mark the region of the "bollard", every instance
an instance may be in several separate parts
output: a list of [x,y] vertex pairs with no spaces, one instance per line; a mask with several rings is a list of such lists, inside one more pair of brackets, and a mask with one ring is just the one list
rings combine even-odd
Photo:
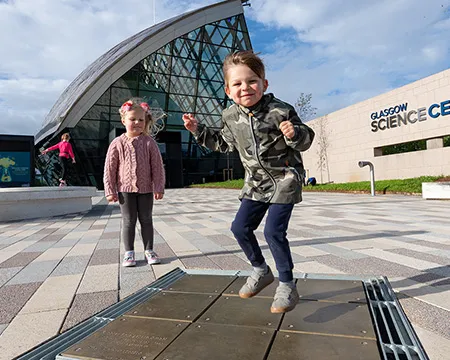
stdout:
[[359,161],[358,164],[360,168],[361,168],[368,165],[370,168],[371,186],[371,195],[374,196],[375,196],[375,182],[374,171],[374,167],[372,163],[367,161]]

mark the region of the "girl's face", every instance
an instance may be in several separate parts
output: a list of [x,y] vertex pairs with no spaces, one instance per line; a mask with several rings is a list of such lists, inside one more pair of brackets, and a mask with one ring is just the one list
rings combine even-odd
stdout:
[[226,93],[237,105],[241,105],[245,107],[250,107],[256,104],[262,97],[268,86],[268,82],[266,79],[262,79],[247,66],[242,64],[236,65],[229,68],[226,75],[227,79],[227,84],[225,88]]
[[126,132],[129,137],[135,137],[140,135],[144,131],[145,125],[145,113],[143,109],[138,108],[127,111],[122,119],[122,123],[126,126]]

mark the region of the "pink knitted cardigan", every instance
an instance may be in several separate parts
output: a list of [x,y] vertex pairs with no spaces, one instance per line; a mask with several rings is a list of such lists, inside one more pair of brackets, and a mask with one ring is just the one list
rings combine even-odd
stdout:
[[112,195],[117,195],[118,192],[126,192],[145,193],[156,192],[163,193],[165,185],[165,173],[160,151],[155,141],[152,137],[145,135],[140,135],[134,138],[130,138],[123,134],[112,141],[108,149],[104,170],[104,182],[105,196]]

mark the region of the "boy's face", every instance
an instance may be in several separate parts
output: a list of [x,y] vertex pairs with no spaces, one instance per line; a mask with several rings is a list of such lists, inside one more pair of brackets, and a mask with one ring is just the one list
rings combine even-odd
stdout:
[[262,97],[268,86],[268,82],[266,79],[262,79],[247,66],[242,64],[229,67],[227,75],[227,84],[225,88],[226,93],[237,105],[241,105],[245,107],[250,107],[256,104]]
[[145,112],[141,109],[137,108],[132,110],[127,111],[122,121],[126,128],[127,134],[132,137],[140,135],[144,131],[145,123]]

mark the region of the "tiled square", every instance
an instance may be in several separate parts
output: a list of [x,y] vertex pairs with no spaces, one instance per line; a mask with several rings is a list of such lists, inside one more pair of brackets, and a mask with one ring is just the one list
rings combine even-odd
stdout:
[[0,324],[9,323],[16,315],[37,289],[40,287],[41,283],[27,283],[29,284],[11,285],[6,285],[0,288]]

